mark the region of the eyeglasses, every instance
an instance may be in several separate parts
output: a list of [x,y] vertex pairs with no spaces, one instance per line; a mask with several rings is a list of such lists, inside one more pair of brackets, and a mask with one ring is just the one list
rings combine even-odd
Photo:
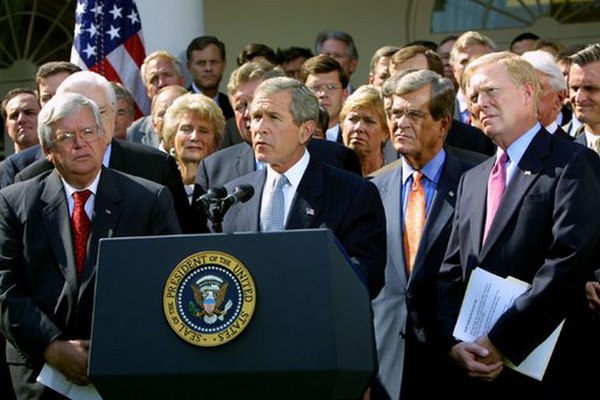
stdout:
[[61,132],[57,133],[54,142],[59,144],[72,145],[75,141],[78,132],[80,136],[85,142],[93,142],[98,138],[99,134],[98,129],[94,127],[89,127],[81,130],[70,132]]
[[341,86],[339,86],[335,84],[323,84],[321,85],[310,86],[308,87],[312,92],[317,93],[329,93],[335,90],[341,89]]
[[429,113],[417,110],[413,110],[409,109],[407,110],[391,110],[387,112],[387,117],[394,121],[399,121],[403,116],[412,122],[418,122],[425,118]]

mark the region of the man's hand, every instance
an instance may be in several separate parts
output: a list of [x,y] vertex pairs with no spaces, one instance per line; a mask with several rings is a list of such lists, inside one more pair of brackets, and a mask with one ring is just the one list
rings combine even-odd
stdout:
[[596,316],[600,316],[600,283],[595,281],[590,281],[586,283],[586,295],[588,302],[589,307]]
[[474,342],[462,342],[453,346],[450,351],[450,357],[462,368],[466,371],[469,376],[486,381],[491,381],[497,378],[500,374],[504,366],[499,352],[491,343],[487,337],[483,337]]
[[44,352],[44,358],[66,376],[72,382],[78,385],[86,385],[90,383],[87,373],[87,369],[89,352],[89,340],[74,340],[66,341],[56,340],[49,345]]

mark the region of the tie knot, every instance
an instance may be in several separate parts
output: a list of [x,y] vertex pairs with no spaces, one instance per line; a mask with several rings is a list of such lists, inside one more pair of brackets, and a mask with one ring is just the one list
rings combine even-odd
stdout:
[[81,203],[85,204],[85,203],[88,199],[92,193],[91,191],[86,189],[86,190],[74,192],[73,194],[74,198],[76,204]]
[[413,180],[412,189],[414,191],[418,190],[419,186],[422,184],[421,180],[423,176],[423,174],[419,171],[414,171],[412,175]]
[[289,183],[289,182],[286,176],[282,174],[277,177],[275,183],[275,188],[278,189],[282,189],[285,185]]
[[506,152],[500,149],[498,151],[496,162],[496,164],[505,164],[508,160],[508,156]]

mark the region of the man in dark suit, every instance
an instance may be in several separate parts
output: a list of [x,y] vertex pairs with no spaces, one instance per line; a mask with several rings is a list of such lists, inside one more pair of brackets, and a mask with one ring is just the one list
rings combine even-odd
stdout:
[[[595,208],[600,202],[600,161],[590,150],[548,134],[537,121],[536,100],[539,88],[534,69],[528,62],[508,52],[483,55],[468,65],[464,75],[466,92],[475,116],[481,121],[484,131],[499,147],[497,156],[464,173],[459,185],[455,216],[446,256],[438,277],[438,316],[443,340],[452,357],[473,379],[471,391],[478,398],[557,398],[570,395],[575,389],[593,385],[598,375],[597,359],[585,356],[597,345],[597,338],[592,338],[584,293],[586,273],[600,237],[600,215]],[[452,334],[467,282],[476,266],[503,278],[511,276],[531,284],[531,288],[516,298],[514,304],[505,311],[486,334],[471,342],[456,342]],[[564,320],[564,324],[544,377],[541,382],[504,367],[503,360],[507,359],[518,366]]]
[[[394,122],[390,141],[403,157],[389,166],[386,171],[371,180],[378,188],[385,208],[387,229],[387,261],[384,287],[373,301],[374,323],[379,364],[377,380],[371,387],[371,399],[426,398],[438,393],[441,387],[451,382],[452,366],[448,357],[432,344],[435,321],[436,297],[435,280],[447,246],[456,197],[456,191],[461,174],[475,164],[461,161],[444,150],[444,140],[452,120],[454,101],[454,87],[452,82],[430,70],[420,70],[403,75],[396,83],[390,112]],[[416,172],[422,174],[420,180],[424,187],[425,200],[421,206],[425,216],[416,253],[410,261],[410,245],[403,240],[409,234],[405,224],[412,214],[407,214],[408,204],[411,200],[411,190]]]
[[[91,71],[82,71],[70,75],[59,87],[57,93],[78,93],[91,99],[97,104],[103,113],[105,132],[103,138],[107,146],[102,164],[108,167],[162,184],[168,187],[173,195],[175,207],[182,230],[187,233],[201,232],[206,231],[206,221],[192,220],[190,206],[174,159],[165,153],[137,143],[130,143],[113,139],[116,104],[116,97],[110,83],[103,77]],[[53,168],[52,164],[47,160],[41,160],[26,168],[17,175],[15,181],[25,180],[38,175],[43,172]]]
[[[196,183],[205,190],[214,187],[221,186],[234,179],[250,173],[262,166],[257,163],[251,146],[252,140],[250,130],[250,115],[249,106],[252,101],[256,87],[273,71],[270,64],[251,62],[241,66],[232,73],[228,85],[229,94],[234,107],[234,119],[243,142],[218,151],[203,160],[198,169]],[[351,150],[339,144],[321,140],[315,139],[309,141],[307,147],[311,155],[324,162],[360,175],[361,168],[359,161],[355,153]]]
[[219,86],[222,79],[223,73],[227,66],[225,46],[224,43],[214,36],[201,36],[193,39],[189,44],[186,51],[187,62],[186,66],[192,77],[193,81],[188,90],[194,93],[201,93],[211,98],[222,110],[226,120],[233,117],[233,110],[227,96],[223,93],[219,92]]
[[172,196],[165,187],[146,180],[133,177],[101,167],[106,144],[102,137],[104,132],[99,108],[90,100],[78,94],[67,93],[56,96],[41,110],[39,135],[44,151],[55,165],[55,169],[26,182],[15,184],[0,191],[0,330],[8,339],[7,356],[14,390],[18,398],[54,398],[56,394],[35,381],[43,364],[48,363],[77,385],[90,383],[87,375],[88,353],[94,293],[95,267],[99,239],[103,237],[151,235],[181,233],[173,208]]
[[[319,110],[317,99],[305,85],[286,76],[264,80],[255,92],[251,107],[252,120],[251,125],[253,147],[257,161],[267,164],[264,169],[230,182],[226,187],[231,189],[243,182],[254,186],[255,194],[247,203],[233,205],[225,216],[223,223],[223,232],[244,232],[327,227],[332,231],[358,268],[357,272],[366,284],[372,297],[376,296],[383,284],[386,246],[385,241],[385,218],[381,200],[374,185],[358,176],[320,162],[306,150],[306,145],[312,134]],[[280,211],[273,213],[268,210],[272,207]],[[272,190],[275,181],[280,183]]]

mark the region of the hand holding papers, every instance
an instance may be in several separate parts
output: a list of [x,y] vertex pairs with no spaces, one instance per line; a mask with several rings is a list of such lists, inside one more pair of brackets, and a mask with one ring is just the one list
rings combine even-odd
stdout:
[[71,382],[58,370],[47,363],[45,363],[37,379],[37,381],[70,399],[87,400],[102,400],[102,399],[92,383],[86,386],[79,386]]
[[[477,267],[472,273],[469,281],[453,334],[459,340],[472,342],[488,333],[499,318],[507,309],[511,307],[517,297],[526,291],[531,286],[527,283],[511,277],[505,279]],[[541,381],[563,325],[564,320],[547,339],[541,344],[520,364],[516,366],[506,359],[504,361],[505,365],[528,376]]]

